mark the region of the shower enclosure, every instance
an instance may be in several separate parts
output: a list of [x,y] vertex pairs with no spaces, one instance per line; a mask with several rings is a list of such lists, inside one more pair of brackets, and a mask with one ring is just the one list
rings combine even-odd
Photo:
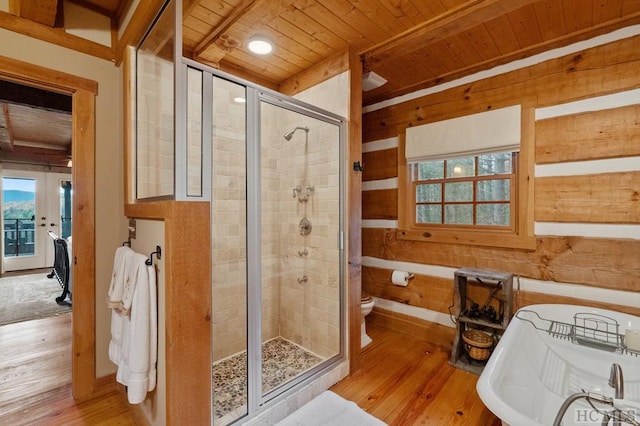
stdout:
[[[187,71],[187,159],[194,164],[200,159],[199,140],[211,143],[212,314],[213,364],[213,416],[215,425],[224,425],[260,410],[266,403],[343,356],[343,234],[342,157],[343,121],[338,117],[307,104],[256,88],[227,76],[219,76],[192,62]],[[199,188],[197,179],[193,179],[193,188]]]
[[211,254],[211,318],[212,364],[206,373],[211,375],[211,412],[215,426],[253,418],[345,364],[344,215],[345,118],[314,105],[346,113],[349,93],[344,75],[334,77],[291,98],[182,57],[181,45],[181,1],[169,1],[136,52],[136,200],[165,200],[210,202]]

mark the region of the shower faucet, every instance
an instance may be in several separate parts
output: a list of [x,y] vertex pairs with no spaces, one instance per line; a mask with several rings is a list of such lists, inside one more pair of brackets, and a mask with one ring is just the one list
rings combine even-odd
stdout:
[[297,126],[299,127],[296,127],[292,130],[284,134],[283,136],[285,140],[290,141],[297,130],[301,130],[305,131],[308,136],[309,131],[309,127],[305,126],[306,127]]
[[306,191],[305,195],[303,197],[302,192],[302,188],[299,184],[292,189],[293,197],[294,198],[298,197],[298,201],[303,202],[307,202],[310,196],[314,195],[315,187],[312,185],[307,185],[304,187]]

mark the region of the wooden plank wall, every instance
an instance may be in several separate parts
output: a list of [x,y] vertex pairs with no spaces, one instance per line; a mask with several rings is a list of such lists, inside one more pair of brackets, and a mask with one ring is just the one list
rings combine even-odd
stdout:
[[[397,147],[379,150],[364,149],[363,236],[363,256],[387,265],[402,262],[429,267],[473,267],[511,272],[534,284],[526,291],[520,291],[516,299],[519,307],[534,303],[572,303],[612,308],[640,316],[640,239],[589,235],[579,232],[560,235],[536,235],[536,250],[520,250],[403,240],[396,238],[396,228],[389,226],[398,217],[397,188],[371,189],[379,187],[371,183],[398,176]],[[540,108],[634,90],[640,87],[640,36],[635,36],[443,91],[366,113],[363,119],[363,144],[397,138],[399,129],[521,103],[530,103]],[[553,173],[535,177],[534,211],[536,224],[566,224],[574,229],[585,226],[606,224],[639,226],[640,222],[640,163],[636,166],[593,173],[589,171]],[[567,114],[535,121],[535,167],[562,166],[566,163],[599,160],[633,162],[640,153],[640,98],[633,91],[637,100],[630,105],[606,109]],[[407,287],[397,287],[390,284],[391,269],[369,265],[363,261],[363,289],[374,296],[439,313],[448,314],[452,299],[453,277],[448,278],[417,274]],[[545,291],[556,283],[575,284],[577,289],[589,287],[630,292],[628,302],[615,305],[598,300],[590,300],[579,292],[570,295]],[[380,318],[386,318],[387,310],[381,310]]]

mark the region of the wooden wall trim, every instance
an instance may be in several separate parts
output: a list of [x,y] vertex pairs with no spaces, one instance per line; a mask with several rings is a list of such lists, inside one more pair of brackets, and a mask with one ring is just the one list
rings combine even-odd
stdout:
[[[453,291],[454,277],[446,278],[417,274],[407,287],[396,286],[391,284],[392,269],[364,266],[363,271],[363,289],[373,296],[403,304],[449,315],[449,307],[454,304]],[[528,291],[518,291],[517,284],[514,280],[514,299],[513,314],[519,308],[534,304],[540,304],[555,303],[581,305],[614,310],[640,316],[640,307],[621,305],[583,298],[565,296]],[[485,289],[474,286],[468,286],[469,297],[480,304],[484,302],[488,294]]]
[[363,211],[362,215],[363,219],[383,219],[394,220],[398,218],[398,189],[385,189],[383,190],[375,190],[363,191],[362,195]]
[[363,165],[365,166],[363,172],[363,181],[369,181],[385,179],[397,177],[398,173],[398,168],[396,160],[398,148],[390,148],[388,149],[363,153]]
[[[167,424],[211,424],[212,352],[211,317],[212,313],[211,272],[211,258],[208,251],[203,255],[202,247],[211,247],[210,202],[192,202],[158,201],[125,205],[125,215],[131,218],[165,220],[165,238],[163,250],[165,269],[165,310],[164,315],[166,339],[165,365],[166,389],[166,414]],[[192,407],[206,407],[195,411]]]
[[64,30],[58,28],[54,28],[34,22],[24,18],[18,17],[6,12],[0,11],[0,27],[4,28],[11,31],[48,42],[86,54],[110,61],[115,60],[115,49],[65,32]]
[[348,350],[350,374],[354,374],[361,366],[360,356],[361,352],[361,315],[360,304],[362,280],[362,267],[361,263],[362,249],[362,237],[361,233],[362,217],[362,174],[351,166],[356,161],[362,162],[362,71],[360,59],[356,52],[351,50],[348,54],[349,60],[350,89],[347,156],[347,244],[347,297],[348,313]]
[[72,114],[73,139],[72,156],[74,163],[72,170],[72,178],[74,189],[72,234],[74,239],[73,268],[74,285],[73,292],[74,297],[72,350],[74,361],[72,365],[72,386],[74,398],[82,400],[94,396],[96,384],[96,354],[95,305],[96,299],[95,276],[95,104],[95,94],[86,90],[79,90],[73,95]]
[[509,272],[524,277],[547,281],[552,281],[628,291],[638,291],[638,282],[640,278],[640,271],[637,266],[640,240],[622,239],[604,240],[600,238],[547,236],[536,238],[536,251],[510,249],[509,250],[476,246],[456,245],[413,241],[396,239],[396,229],[362,228],[363,255],[383,259],[458,268],[463,266]]
[[50,70],[36,65],[11,58],[0,56],[0,78],[6,80],[67,94],[71,94],[79,90],[85,90],[98,95],[98,83],[92,80],[59,71]]
[[535,163],[542,164],[623,157],[640,155],[640,104],[609,109],[557,117],[537,121],[535,125],[536,144]]
[[123,61],[125,50],[128,46],[137,46],[166,1],[164,0],[144,0],[139,2],[135,11],[132,15],[126,28],[122,34],[115,47],[114,58],[117,66]]
[[640,223],[640,172],[626,172],[622,173],[606,173],[591,175],[574,176],[540,177],[535,179],[535,217],[537,221],[555,222],[604,223],[627,223],[636,224]]
[[210,425],[212,420],[211,404],[212,378],[212,343],[211,324],[212,308],[211,279],[211,257],[206,249],[206,255],[202,254],[203,247],[211,248],[210,206],[209,202],[169,202],[165,222],[165,242],[166,248],[162,251],[165,258],[166,280],[165,285],[166,310],[165,315],[166,339],[166,414],[167,424],[179,424]]

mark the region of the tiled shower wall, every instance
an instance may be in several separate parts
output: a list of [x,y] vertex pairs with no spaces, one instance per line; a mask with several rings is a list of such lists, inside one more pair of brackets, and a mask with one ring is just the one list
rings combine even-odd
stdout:
[[137,99],[138,106],[136,111],[137,123],[136,159],[137,163],[136,171],[137,197],[142,198],[164,195],[170,195],[174,193],[174,132],[173,127],[174,105],[173,82],[174,78],[172,62],[151,54],[144,50],[139,50],[137,57],[138,64]]
[[[304,131],[298,131],[289,142],[280,135],[281,159],[279,202],[280,218],[279,228],[281,237],[279,241],[281,269],[280,284],[280,335],[323,357],[327,357],[337,354],[339,350],[339,252],[338,248],[339,212],[339,131],[337,126],[329,125],[314,119],[286,114],[284,130],[307,125],[310,129],[307,139]],[[300,201],[292,195],[294,186],[300,186],[302,195],[306,197],[307,186],[313,187],[313,191],[306,201]],[[313,226],[310,235],[301,235],[299,224],[302,218],[308,218]],[[308,277],[306,282],[297,282],[304,276]],[[308,255],[300,255],[299,251],[308,251]]]

